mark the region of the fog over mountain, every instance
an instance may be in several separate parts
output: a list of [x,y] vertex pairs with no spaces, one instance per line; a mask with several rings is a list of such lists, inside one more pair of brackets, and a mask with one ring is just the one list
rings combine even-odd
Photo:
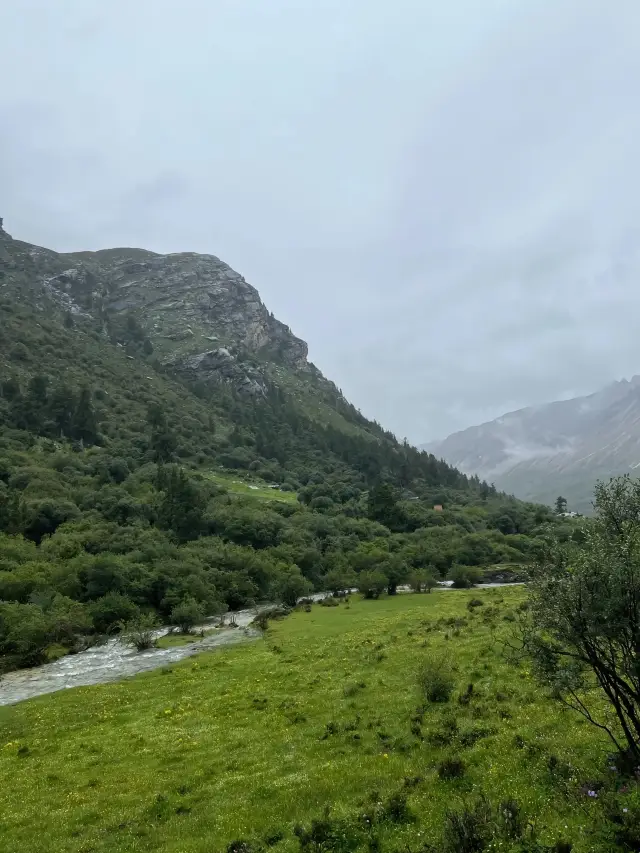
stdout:
[[18,15],[12,3],[0,7],[0,66],[9,84],[0,89],[0,213],[13,236],[62,251],[126,245],[163,252],[192,250],[221,256],[253,282],[273,312],[310,344],[310,357],[368,416],[419,443],[524,406],[589,392],[614,378],[640,371],[637,347],[640,197],[636,144],[640,131],[637,91],[640,74],[640,5],[634,0],[520,0],[453,0],[449,3],[323,0],[139,1],[23,0]]

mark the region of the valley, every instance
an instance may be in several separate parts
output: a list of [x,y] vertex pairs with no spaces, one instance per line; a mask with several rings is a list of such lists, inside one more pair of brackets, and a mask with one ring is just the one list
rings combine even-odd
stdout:
[[[385,849],[452,849],[441,844],[447,815],[485,794],[494,806],[517,801],[523,826],[530,820],[542,845],[571,840],[575,853],[595,849],[603,803],[585,796],[581,789],[601,777],[607,739],[568,710],[550,703],[526,666],[513,667],[504,644],[524,597],[522,588],[401,595],[377,601],[351,600],[334,607],[313,606],[270,624],[261,641],[209,653],[118,683],[65,691],[1,710],[0,797],[3,842],[13,851],[122,851],[299,850],[295,826],[309,827],[330,808],[331,828],[351,839],[343,850],[378,843]],[[449,702],[426,702],[419,676],[426,655],[449,655],[453,663],[452,695]],[[453,757],[461,764],[449,772]]]
[[[635,671],[626,658],[637,589],[634,527],[640,494],[629,480],[598,493],[598,519],[569,517],[545,504],[521,500],[403,440],[363,416],[308,359],[307,346],[267,310],[255,289],[216,256],[120,249],[64,255],[16,240],[0,229],[0,835],[7,850],[67,853],[158,850],[167,853],[482,853],[587,853],[634,849],[640,824],[640,790],[628,757],[634,754],[635,681],[622,676],[615,689],[631,693],[619,714],[587,664],[591,647],[568,674],[556,663],[592,636],[616,643],[616,673]],[[597,726],[568,706],[576,695],[597,718]],[[629,562],[620,562],[619,531],[628,537]],[[576,602],[593,609],[572,623]]]

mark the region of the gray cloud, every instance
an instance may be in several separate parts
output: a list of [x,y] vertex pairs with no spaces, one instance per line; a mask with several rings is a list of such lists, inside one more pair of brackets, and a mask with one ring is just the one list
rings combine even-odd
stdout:
[[640,7],[635,0],[482,0],[453,0],[449,4],[413,0],[217,0],[111,0],[23,0],[18,11],[0,5],[0,71],[7,84],[0,90],[0,211],[14,236],[63,250],[137,244],[158,251],[199,250],[220,255],[256,285],[268,306],[310,344],[310,356],[366,414],[415,441],[427,440],[527,404],[591,390],[614,378],[640,371],[637,332],[640,310],[640,175],[635,151],[640,133]]

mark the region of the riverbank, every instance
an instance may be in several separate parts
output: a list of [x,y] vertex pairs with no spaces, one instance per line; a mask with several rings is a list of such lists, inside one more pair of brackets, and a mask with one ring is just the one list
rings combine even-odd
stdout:
[[[226,849],[239,839],[251,846],[232,849],[295,853],[300,847],[292,828],[322,817],[325,805],[344,832],[361,832],[363,812],[405,801],[408,819],[399,807],[375,827],[383,851],[417,849],[429,841],[439,850],[445,814],[484,793],[493,805],[516,800],[524,820],[533,820],[541,843],[552,846],[560,837],[573,844],[573,853],[600,851],[597,833],[602,824],[601,803],[580,790],[608,772],[603,760],[608,747],[603,735],[551,700],[527,671],[506,661],[503,643],[513,629],[514,613],[527,593],[520,587],[395,596],[299,611],[271,625],[261,641],[237,645],[114,683],[63,691],[1,710],[0,720],[0,809],[4,847],[14,853],[79,853],[129,853],[133,850],[184,853]],[[455,667],[450,701],[425,705],[418,677],[426,658],[447,653]]]

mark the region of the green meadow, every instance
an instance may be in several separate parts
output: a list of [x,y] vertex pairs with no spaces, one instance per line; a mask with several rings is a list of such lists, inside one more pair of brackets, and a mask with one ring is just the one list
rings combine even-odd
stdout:
[[[593,786],[609,785],[606,736],[552,700],[523,663],[510,661],[505,643],[513,634],[517,610],[527,594],[521,587],[402,595],[329,607],[317,605],[271,624],[262,639],[204,654],[174,666],[117,683],[60,692],[0,710],[0,848],[5,851],[80,853],[139,851],[186,853],[321,850],[440,851],[447,813],[473,804],[482,793],[493,808],[516,800],[526,836],[551,849],[564,840],[575,852],[611,849],[600,825],[604,799],[584,793]],[[455,687],[447,701],[427,702],[419,676],[426,660],[450,659]],[[308,832],[313,821],[328,815],[330,841]],[[506,838],[481,849],[526,850]]]

